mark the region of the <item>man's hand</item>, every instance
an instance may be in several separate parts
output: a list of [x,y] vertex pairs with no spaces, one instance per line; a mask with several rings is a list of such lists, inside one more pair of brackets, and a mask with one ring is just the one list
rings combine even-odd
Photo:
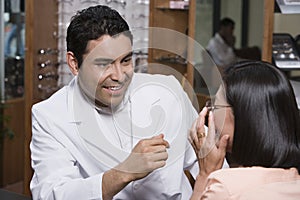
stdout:
[[139,141],[133,149],[130,155],[124,161],[114,168],[104,173],[102,180],[102,196],[104,200],[111,199],[129,183],[132,181],[137,180],[143,178],[156,169],[160,168],[165,166],[168,155],[167,150],[165,149],[169,147],[169,143],[164,139],[164,135],[160,134],[149,139],[144,139]]
[[166,150],[169,146],[169,143],[163,139],[165,135],[161,134],[148,139],[140,140],[134,148],[129,156],[126,160],[116,167],[116,169],[127,173],[130,177],[131,181],[135,180],[140,179],[146,176],[154,170],[165,166],[168,155]]

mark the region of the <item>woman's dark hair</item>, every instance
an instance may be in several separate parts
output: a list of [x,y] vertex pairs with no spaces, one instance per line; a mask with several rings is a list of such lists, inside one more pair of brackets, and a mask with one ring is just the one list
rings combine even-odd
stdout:
[[97,39],[104,35],[115,36],[121,33],[129,37],[132,43],[132,35],[129,29],[127,22],[123,19],[117,11],[110,8],[111,7],[100,5],[96,5],[98,6],[90,7],[79,12],[71,18],[70,24],[67,30],[67,35],[66,39],[67,47],[67,51],[72,51],[78,62],[78,67],[80,67],[82,63],[82,55],[85,54],[86,49],[88,41]]
[[236,164],[247,167],[254,166],[258,166],[278,168],[285,168],[296,167],[300,174],[300,119],[295,96],[289,81],[283,73],[276,67],[268,63],[260,61],[242,61],[231,66],[224,71],[224,83],[227,101],[232,107],[235,122],[233,144],[231,156]]

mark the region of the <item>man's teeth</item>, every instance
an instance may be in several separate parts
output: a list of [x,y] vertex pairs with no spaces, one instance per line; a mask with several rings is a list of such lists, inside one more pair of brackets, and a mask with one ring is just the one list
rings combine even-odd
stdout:
[[119,86],[109,86],[108,89],[113,90],[113,91],[121,89],[122,86],[121,85]]

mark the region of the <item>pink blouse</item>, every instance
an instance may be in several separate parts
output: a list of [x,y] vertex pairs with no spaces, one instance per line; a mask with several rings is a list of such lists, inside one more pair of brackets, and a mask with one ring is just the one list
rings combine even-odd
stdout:
[[222,169],[214,172],[209,175],[204,192],[202,194],[200,199],[223,200],[253,200],[270,200],[268,199],[277,200],[300,200],[300,176],[296,168],[285,169],[275,168],[251,167],[249,168],[238,168]]

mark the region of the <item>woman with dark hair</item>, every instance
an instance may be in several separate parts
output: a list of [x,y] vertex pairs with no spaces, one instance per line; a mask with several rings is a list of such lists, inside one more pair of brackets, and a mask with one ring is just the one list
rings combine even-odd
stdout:
[[[230,66],[224,73],[224,85],[219,88],[214,100],[201,111],[191,130],[190,139],[198,158],[200,170],[195,183],[194,192],[191,199],[300,199],[300,119],[295,97],[293,90],[288,80],[280,70],[271,64],[260,61],[243,61]],[[226,154],[230,165],[231,169],[221,169]],[[206,132],[204,127],[205,117],[208,113],[208,130]]]

